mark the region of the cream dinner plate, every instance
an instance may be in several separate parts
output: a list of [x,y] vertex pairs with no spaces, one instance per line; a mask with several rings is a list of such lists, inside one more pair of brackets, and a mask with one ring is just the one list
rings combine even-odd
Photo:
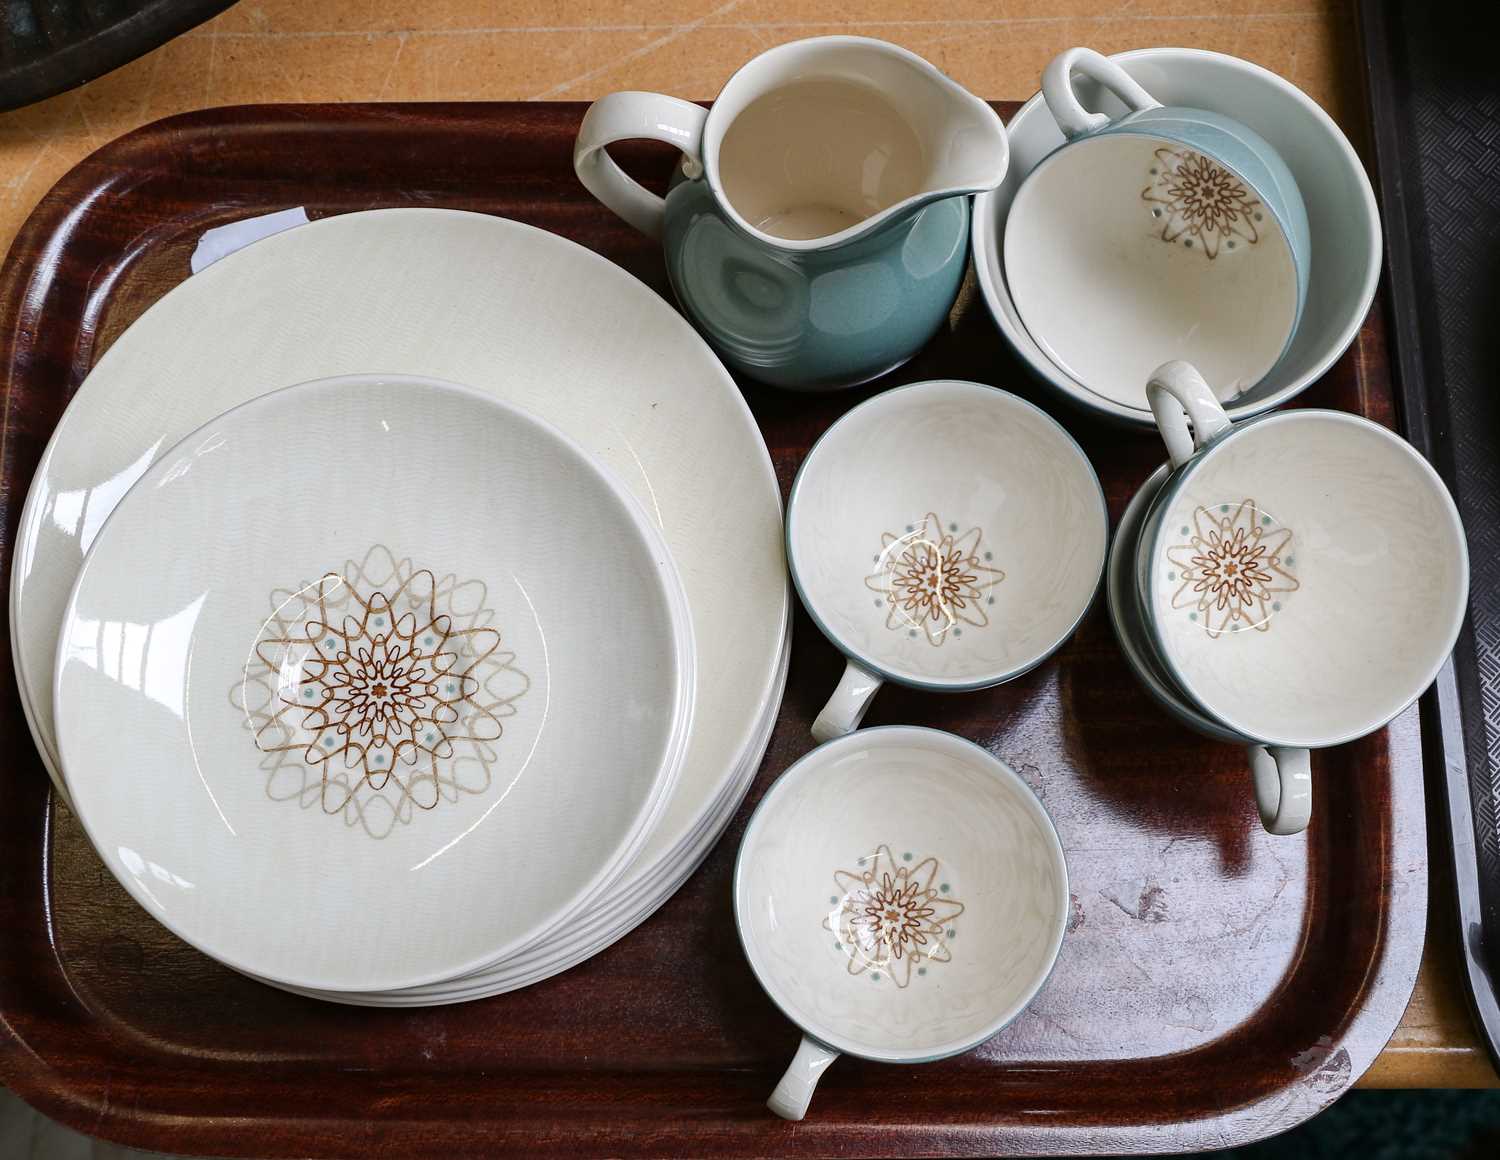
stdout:
[[87,555],[63,618],[54,689],[58,738],[77,813],[108,868],[159,921],[214,958],[267,979],[344,991],[387,989],[444,979],[506,954],[554,926],[622,872],[680,769],[691,719],[695,658],[686,598],[661,535],[622,484],[547,423],[471,389],[413,377],[352,376],[293,386],[240,405],[191,434],[155,462],[110,515]]
[[[687,322],[656,294],[609,260],[556,236],[506,219],[457,211],[413,208],[372,211],[324,219],[256,243],[188,279],[149,309],[106,351],[69,405],[42,459],[22,517],[11,594],[13,638],[20,687],[38,745],[55,772],[51,688],[54,645],[66,596],[90,543],[110,510],[161,454],[192,428],[276,385],[371,369],[459,381],[526,409],[568,434],[621,478],[661,530],[688,595],[700,661],[694,724],[683,771],[647,843],[617,884],[589,906],[608,910],[649,894],[649,881],[675,864],[731,785],[779,696],[777,669],[790,623],[779,493],[765,445],[734,382]],[[557,954],[569,941],[571,924],[536,941]]]

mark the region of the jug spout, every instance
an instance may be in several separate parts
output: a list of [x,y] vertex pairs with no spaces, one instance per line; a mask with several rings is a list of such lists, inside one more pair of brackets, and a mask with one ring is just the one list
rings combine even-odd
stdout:
[[964,194],[976,194],[997,188],[1004,179],[1009,163],[1008,139],[1000,117],[991,106],[930,65],[931,73],[924,88],[914,86],[900,98],[887,90],[916,130],[929,159],[924,187],[918,195],[925,201]]
[[732,77],[707,117],[702,136],[702,163],[708,182],[730,218],[767,246],[788,251],[835,247],[867,235],[938,200],[992,190],[1004,180],[1009,160],[1007,135],[1000,117],[991,107],[921,57],[895,44],[863,37],[828,36],[787,43],[762,54]]
[[872,86],[910,128],[921,160],[910,172],[910,185],[903,197],[867,218],[856,233],[866,233],[897,217],[906,217],[932,202],[951,197],[981,193],[998,187],[1005,177],[1009,161],[1008,139],[1002,120],[993,108],[925,59],[897,45],[875,39],[855,37],[825,37],[803,42],[814,52],[816,70]]

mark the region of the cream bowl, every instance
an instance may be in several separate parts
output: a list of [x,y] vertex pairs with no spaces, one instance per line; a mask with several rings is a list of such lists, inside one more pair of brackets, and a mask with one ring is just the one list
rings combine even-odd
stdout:
[[819,1076],[840,1052],[891,1063],[929,1062],[972,1049],[1013,1020],[1042,988],[1058,956],[1070,909],[1064,852],[1054,826],[1038,799],[1014,771],[978,746],[946,732],[916,727],[885,727],[859,731],[819,747],[796,763],[768,791],[747,826],[736,864],[733,887],[736,921],[749,963],[771,999],[805,1033],[800,1049],[768,1105],[783,1118],[802,1119]]
[[[1286,402],[1319,378],[1350,345],[1368,313],[1380,274],[1382,238],[1373,190],[1358,155],[1334,122],[1310,97],[1285,80],[1254,64],[1222,54],[1183,48],[1149,48],[1110,57],[1163,104],[1206,109],[1235,119],[1258,133],[1284,161],[1294,177],[1305,206],[1311,243],[1306,300],[1289,347],[1269,373],[1241,395],[1224,401],[1232,420],[1259,414]],[[1065,139],[1039,93],[1027,102],[1009,122],[1012,164],[1002,185],[976,199],[972,231],[974,263],[984,297],[1001,332],[1019,356],[1041,380],[1086,411],[1143,429],[1153,425],[1142,378],[1140,398],[1128,404],[1093,392],[1056,365],[1026,331],[1007,283],[1002,248],[1010,209],[1023,182]],[[1118,116],[1125,105],[1089,81],[1078,82],[1079,95],[1089,107]]]
[[289,387],[226,412],[161,456],[113,511],[87,555],[64,616],[55,675],[58,733],[76,811],[105,864],[145,909],[180,937],[228,965],[275,982],[331,991],[385,990],[435,981],[479,968],[557,926],[617,878],[646,839],[681,765],[691,721],[696,665],[686,599],[662,538],[625,487],[559,432],[523,411],[466,388],[413,377],[356,376]]

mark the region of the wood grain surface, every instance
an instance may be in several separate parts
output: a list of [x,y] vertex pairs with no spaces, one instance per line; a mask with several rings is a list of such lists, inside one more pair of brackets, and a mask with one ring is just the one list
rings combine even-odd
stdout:
[[[745,807],[704,868],[653,920],[584,966],[528,991],[462,1007],[408,1012],[351,1010],[294,998],[242,979],[176,941],[126,898],[65,810],[51,811],[8,670],[0,681],[0,773],[9,801],[0,828],[0,1078],[49,1115],[96,1134],[169,1151],[324,1156],[377,1147],[392,1157],[504,1151],[569,1155],[1160,1152],[1226,1145],[1278,1132],[1325,1107],[1370,1066],[1399,1020],[1416,977],[1427,910],[1426,832],[1416,711],[1373,738],[1316,755],[1315,821],[1306,835],[1274,839],[1259,828],[1241,749],[1201,741],[1162,714],[1130,677],[1098,601],[1074,639],[1047,665],[1000,689],[948,697],[885,689],[868,719],[949,728],[993,750],[1020,771],[1052,811],[1069,856],[1075,915],[1057,970],[1037,1002],[1011,1027],[971,1055],[911,1070],[842,1059],[824,1081],[813,1117],[798,1127],[773,1121],[762,1104],[798,1037],[755,985],[734,935],[727,884],[747,808],[783,768],[810,747],[809,722],[841,669],[839,654],[799,615],[787,697],[769,754]],[[0,276],[0,498],[6,569],[25,485],[67,397],[123,326],[187,273],[187,257],[202,229],[253,213],[303,204],[315,215],[416,202],[504,214],[557,232],[605,254],[665,293],[660,251],[590,200],[571,175],[570,147],[582,104],[242,107],[183,117],[125,137],[72,172],[27,221]],[[1059,414],[1099,468],[1113,518],[1162,456],[1156,442],[1064,412],[1019,369],[970,284],[945,330],[904,370],[864,390],[806,397],[744,385],[785,489],[810,442],[849,406],[886,385],[932,377],[974,378],[1010,388]],[[1347,356],[1300,403],[1339,407],[1393,422],[1382,319],[1377,308]],[[645,146],[620,153],[629,168],[659,181],[666,156]]]

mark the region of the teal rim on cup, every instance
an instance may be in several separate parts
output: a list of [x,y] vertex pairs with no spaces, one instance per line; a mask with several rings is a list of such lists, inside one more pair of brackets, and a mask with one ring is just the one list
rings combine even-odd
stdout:
[[1290,834],[1306,827],[1311,807],[1310,750],[1349,742],[1382,728],[1427,689],[1452,649],[1465,613],[1468,585],[1467,547],[1456,507],[1437,474],[1406,442],[1378,424],[1345,412],[1307,409],[1282,412],[1231,425],[1208,385],[1189,363],[1166,363],[1149,379],[1148,396],[1171,458],[1172,470],[1148,505],[1139,530],[1131,574],[1142,640],[1182,703],[1250,745],[1258,807],[1269,831]]
[[836,420],[806,456],[790,492],[786,522],[787,558],[796,591],[821,631],[848,658],[842,681],[812,727],[821,742],[856,729],[884,680],[934,692],[970,691],[1012,680],[1045,660],[1073,634],[1099,587],[1106,553],[1109,520],[1099,479],[1078,443],[1048,414],[1016,396],[984,384],[947,380],[915,384],[877,394]]

